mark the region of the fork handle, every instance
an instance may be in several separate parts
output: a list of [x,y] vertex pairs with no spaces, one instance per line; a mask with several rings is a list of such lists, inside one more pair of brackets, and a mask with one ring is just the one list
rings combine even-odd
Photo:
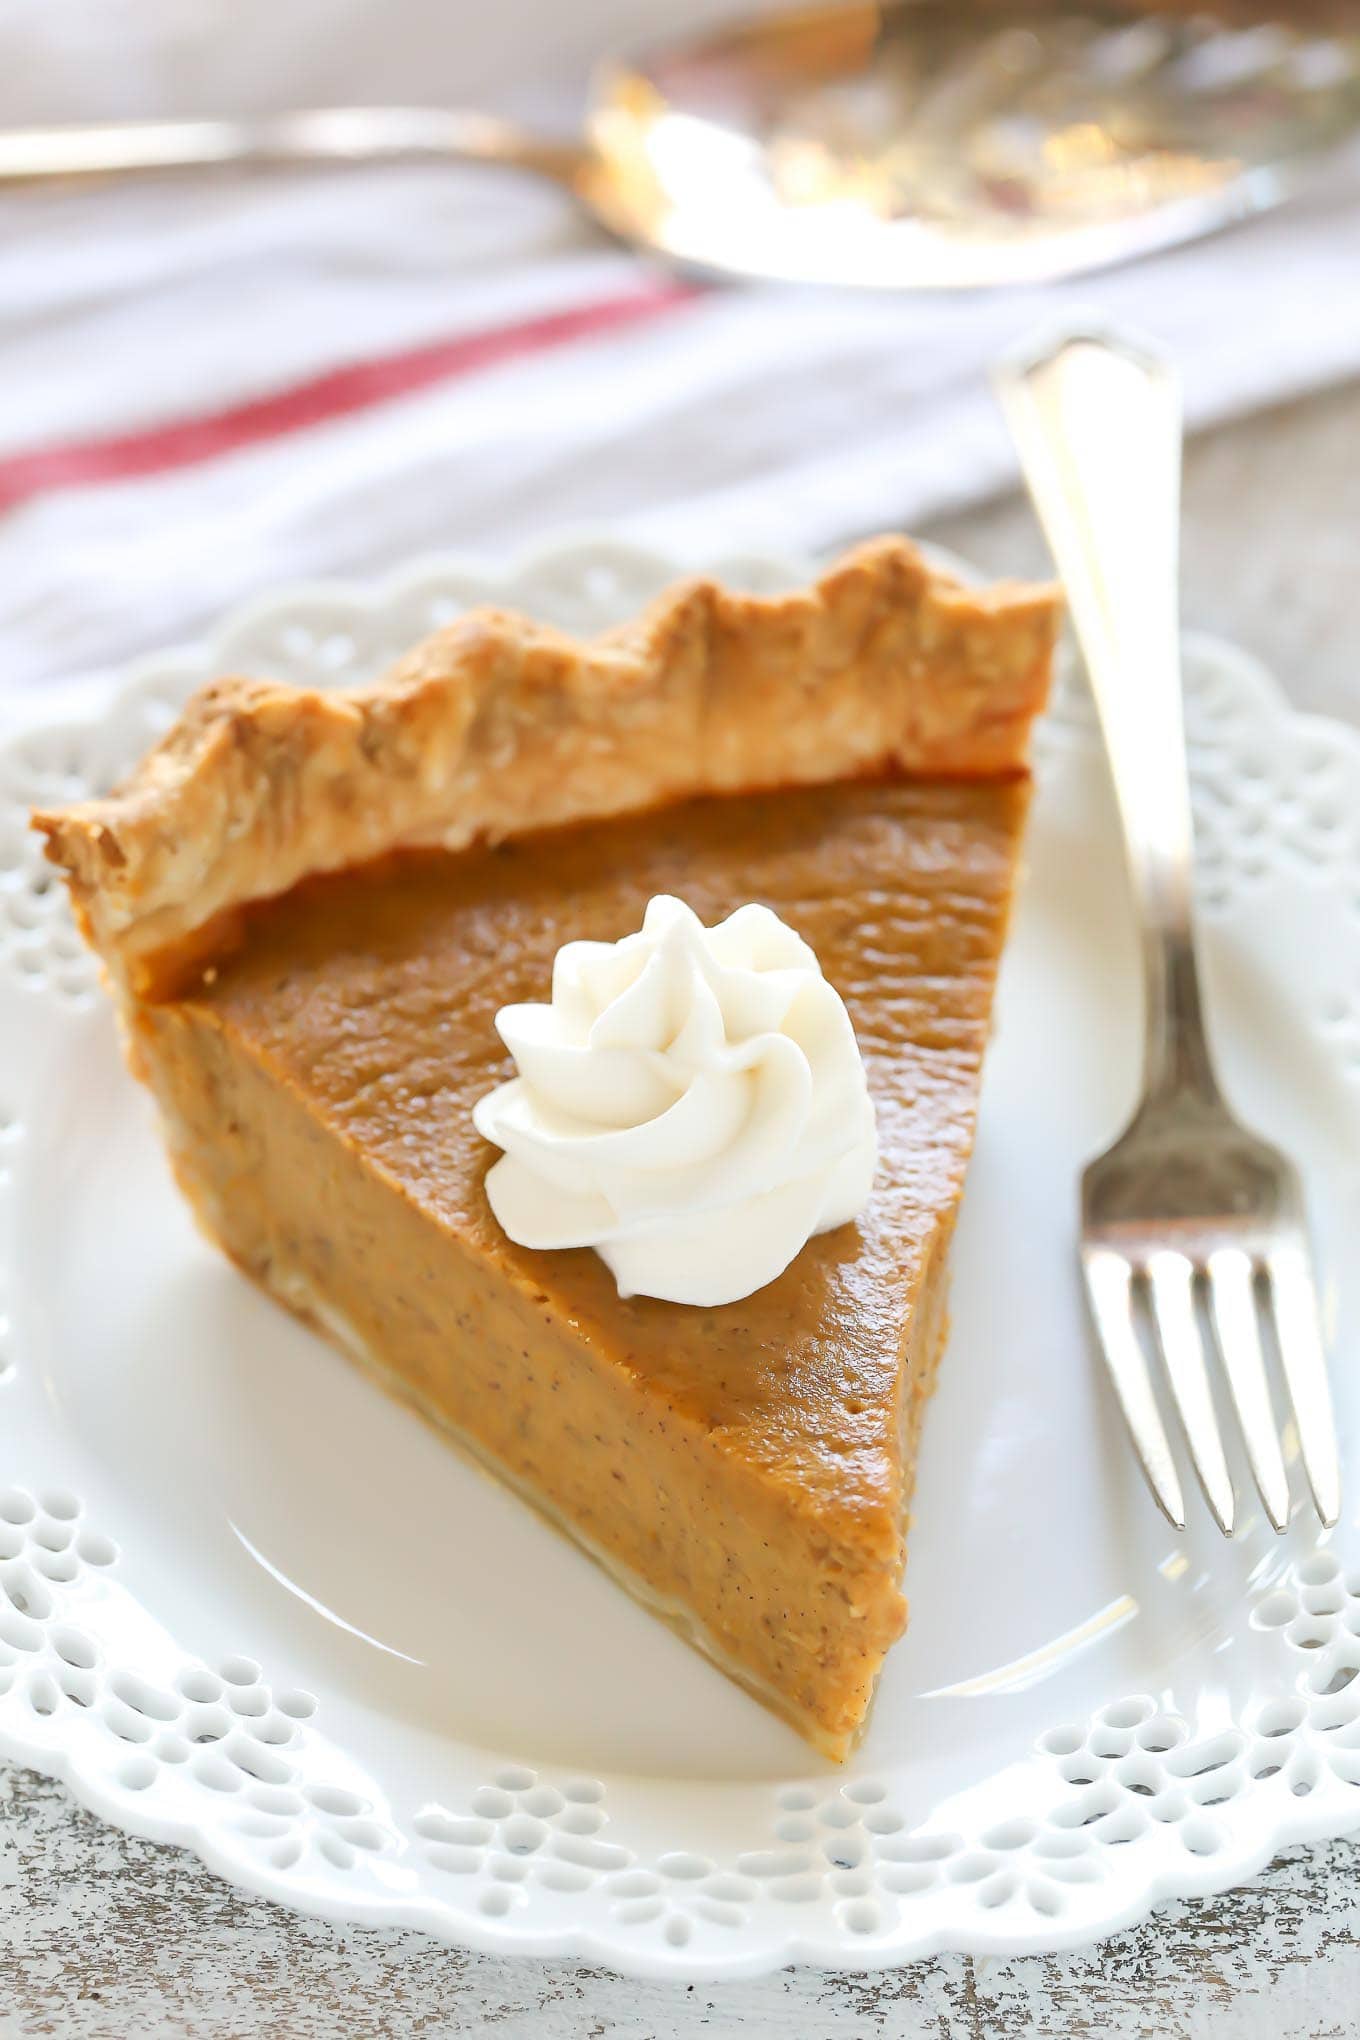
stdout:
[[1219,1097],[1204,1021],[1193,925],[1193,839],[1185,745],[1178,612],[1179,509],[1181,429],[1178,382],[1168,362],[1133,341],[1087,326],[1074,326],[999,365],[996,382],[1030,492],[1060,574],[1096,702],[1114,784],[1144,951],[1146,1004],[1145,1092],[1152,1098],[1193,1092],[1216,1104]]

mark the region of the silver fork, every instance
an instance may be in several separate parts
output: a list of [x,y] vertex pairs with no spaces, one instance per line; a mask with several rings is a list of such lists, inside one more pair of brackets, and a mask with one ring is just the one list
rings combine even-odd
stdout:
[[1030,491],[1065,586],[1105,736],[1142,940],[1147,1009],[1142,1097],[1125,1131],[1083,1174],[1080,1255],[1091,1314],[1120,1405],[1154,1496],[1175,1528],[1185,1528],[1184,1500],[1146,1357],[1156,1350],[1211,1515],[1231,1535],[1238,1511],[1210,1381],[1217,1357],[1266,1514],[1281,1532],[1291,1509],[1286,1457],[1275,1418],[1266,1352],[1274,1348],[1314,1505],[1326,1526],[1340,1515],[1340,1478],[1326,1366],[1300,1179],[1289,1159],[1235,1119],[1220,1091],[1205,1027],[1193,923],[1193,844],[1182,710],[1177,587],[1181,432],[1177,381],[1168,365],[1141,345],[1076,325],[1000,365],[996,381]]

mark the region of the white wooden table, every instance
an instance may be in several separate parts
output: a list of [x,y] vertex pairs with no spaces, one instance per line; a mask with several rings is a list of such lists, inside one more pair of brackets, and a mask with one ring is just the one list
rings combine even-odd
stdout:
[[[501,2040],[627,2035],[673,2040],[706,2034],[832,2040],[843,2034],[937,2036],[942,2040],[1077,2040],[1089,2035],[1190,2040],[1345,2040],[1360,2034],[1360,1842],[1290,1852],[1248,1891],[1164,1909],[1144,1926],[1083,1954],[993,1963],[950,1957],[873,1977],[792,1970],[762,1981],[717,1987],[641,1984],[568,1962],[506,1962],[449,1950],[417,1934],[329,1927],[236,1893],[186,1855],[127,1838],[76,1810],[55,1783],[0,1766],[0,2040],[36,2035],[101,2040],[419,2040],[487,2030]],[[1233,637],[1265,659],[1301,707],[1360,719],[1360,385],[1209,435],[1190,450],[1186,490],[1185,609],[1188,622]],[[1042,551],[1024,506],[1016,501],[950,520],[929,533],[998,573],[1042,570]]]

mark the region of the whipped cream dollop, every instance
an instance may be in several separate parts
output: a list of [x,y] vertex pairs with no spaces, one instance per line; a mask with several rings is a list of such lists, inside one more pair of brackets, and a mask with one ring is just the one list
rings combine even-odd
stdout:
[[810,947],[769,908],[747,904],[709,930],[680,899],[660,895],[649,902],[641,930],[615,943],[575,941],[559,949],[553,966],[551,1003],[505,1006],[495,1020],[519,1074],[478,1102],[473,1119],[482,1135],[505,1151],[485,1179],[492,1212],[511,1240],[536,1250],[591,1246],[603,1257],[624,1296],[639,1294],[697,1306],[716,1306],[746,1297],[776,1278],[812,1236],[855,1218],[868,1198],[878,1154],[874,1111],[850,1017]]

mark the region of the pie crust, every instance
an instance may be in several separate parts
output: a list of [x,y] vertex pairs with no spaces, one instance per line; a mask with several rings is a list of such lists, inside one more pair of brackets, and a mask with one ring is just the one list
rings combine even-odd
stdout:
[[286,890],[306,875],[345,868],[403,847],[464,845],[701,795],[819,783],[892,771],[916,777],[996,777],[1025,769],[1030,726],[1046,695],[1058,607],[1052,589],[1004,584],[979,591],[932,567],[910,543],[891,537],[860,546],[808,590],[770,597],[738,595],[699,579],[662,596],[637,620],[586,645],[515,616],[485,609],[456,620],[371,686],[318,694],[259,679],[227,678],[202,689],[164,740],[111,796],[32,818],[67,879],[82,928],[118,983],[144,993],[221,913]]

